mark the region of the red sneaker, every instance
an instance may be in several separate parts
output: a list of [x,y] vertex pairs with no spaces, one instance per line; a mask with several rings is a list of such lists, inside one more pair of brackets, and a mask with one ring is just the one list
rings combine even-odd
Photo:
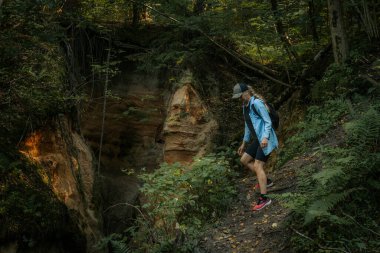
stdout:
[[254,211],[258,211],[271,204],[271,199],[269,198],[264,198],[260,197],[256,205],[252,207],[253,212]]

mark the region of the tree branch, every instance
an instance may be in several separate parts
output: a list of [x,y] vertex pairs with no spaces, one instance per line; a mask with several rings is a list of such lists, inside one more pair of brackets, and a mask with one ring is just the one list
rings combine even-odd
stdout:
[[312,242],[317,245],[320,249],[326,250],[337,251],[347,253],[351,253],[340,248],[336,248],[326,247],[321,245],[316,242],[311,238],[294,229],[295,228],[291,228],[295,233],[308,240]]
[[380,83],[376,81],[367,75],[360,75],[358,76],[366,80],[372,84],[376,86],[380,87]]
[[[268,68],[260,64],[256,63],[244,56],[236,52],[226,48],[226,47],[222,45],[213,39],[207,34],[202,30],[199,28],[195,29],[200,32],[203,35],[211,42],[230,55],[234,58],[240,63],[244,66],[252,70],[266,78],[278,84],[283,85],[288,87],[292,87],[291,85],[283,82],[270,75],[273,75],[277,73],[273,70]],[[146,4],[139,2],[135,0],[128,0],[136,4],[138,4],[142,5],[151,10],[175,22],[183,25],[183,22],[176,19],[150,6]],[[249,63],[248,63],[244,61],[249,61]]]
[[200,32],[208,39],[213,43],[230,55],[236,59],[238,61],[244,66],[267,78],[268,79],[278,84],[283,85],[288,87],[292,87],[292,86],[279,80],[278,80],[264,72],[263,70],[257,68],[256,66],[252,66],[252,65],[245,62],[239,56],[239,54],[233,51],[228,49],[219,43],[214,40],[204,32],[200,29],[197,30]]
[[371,229],[370,229],[366,227],[365,227],[358,222],[351,216],[342,211],[343,215],[349,218],[353,221],[360,227],[363,229],[368,231],[378,236],[380,236],[380,234]]

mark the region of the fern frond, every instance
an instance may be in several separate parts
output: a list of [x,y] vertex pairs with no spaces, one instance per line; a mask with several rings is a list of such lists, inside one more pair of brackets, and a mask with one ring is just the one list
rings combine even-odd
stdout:
[[346,124],[345,127],[349,137],[349,142],[361,148],[366,148],[366,149],[370,148],[375,147],[380,144],[380,113],[371,107],[364,115],[357,120]]
[[324,169],[318,173],[317,172],[314,176],[313,174],[313,179],[317,180],[320,184],[325,185],[332,179],[343,174],[344,174],[342,167],[338,166],[334,166],[327,169]]
[[317,218],[323,216],[329,216],[331,215],[329,211],[330,210],[352,193],[354,191],[358,189],[352,189],[350,190],[345,192],[329,194],[329,195],[312,203],[308,209],[306,211],[304,224],[306,225],[310,223]]
[[110,242],[114,253],[129,253],[131,252],[129,248],[124,242],[120,241],[111,240]]

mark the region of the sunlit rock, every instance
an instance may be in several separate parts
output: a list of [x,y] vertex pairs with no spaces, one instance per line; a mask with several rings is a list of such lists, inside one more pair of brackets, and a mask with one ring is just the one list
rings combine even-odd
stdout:
[[199,95],[191,84],[191,78],[185,76],[181,83],[182,86],[175,91],[171,98],[169,103],[167,117],[164,126],[163,133],[165,141],[164,152],[164,160],[169,163],[178,162],[182,162],[187,163],[191,162],[194,156],[199,156],[203,155],[210,145],[212,138],[216,131],[218,126],[216,120],[214,120],[211,113],[206,106]]
[[94,179],[93,158],[90,150],[79,134],[73,131],[67,119],[62,116],[54,122],[52,127],[36,131],[26,138],[25,142],[20,152],[38,165],[41,178],[52,190],[59,200],[63,202],[69,210],[72,219],[77,222],[79,229],[86,235],[88,252],[95,252],[93,246],[98,242],[101,237],[100,226],[93,203],[93,189]]

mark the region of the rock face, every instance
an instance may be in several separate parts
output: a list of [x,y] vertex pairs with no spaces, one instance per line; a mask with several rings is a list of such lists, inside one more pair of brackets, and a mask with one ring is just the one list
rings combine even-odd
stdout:
[[[112,96],[107,97],[106,116],[102,149],[101,164],[101,187],[103,203],[104,234],[122,233],[132,222],[136,204],[139,192],[139,183],[136,177],[127,173],[133,171],[140,173],[143,167],[148,171],[154,170],[162,161],[163,140],[161,138],[162,127],[166,114],[164,98],[165,92],[160,86],[158,78],[154,75],[150,76],[137,74],[124,69],[121,75],[112,80],[109,89]],[[103,100],[94,98],[89,105],[82,117],[81,126],[84,136],[97,156],[99,152],[99,147],[101,131]],[[95,96],[102,97],[103,91],[99,91]]]
[[213,136],[218,127],[217,122],[213,119],[211,114],[198,94],[189,82],[185,82],[182,87],[178,88],[171,98],[168,107],[168,115],[164,126],[163,133],[165,141],[164,152],[164,160],[169,163],[178,162],[188,163],[192,161],[193,157],[203,155],[209,146]]
[[[162,161],[162,144],[158,137],[162,130],[163,122],[165,118],[165,107],[163,93],[163,89],[159,87],[159,80],[154,76],[144,76],[127,72],[122,72],[124,73],[113,81],[110,86],[110,92],[113,96],[107,97],[106,113],[101,161],[106,171],[118,172],[122,170],[127,170],[132,169],[139,171],[142,167],[150,170],[156,168],[158,164]],[[102,126],[101,125],[102,121],[103,99],[93,99],[83,115],[81,124],[82,132],[97,156],[98,153]],[[98,97],[103,96],[103,91],[99,91]]]
[[63,115],[51,125],[54,125],[48,129],[42,129],[31,134],[25,141],[24,145],[21,149],[22,153],[33,161],[38,164],[40,168],[39,173],[43,181],[48,184],[59,200],[63,202],[67,207],[72,218],[86,237],[87,241],[87,252],[95,252],[93,246],[98,242],[101,237],[100,226],[93,203],[93,189],[94,179],[93,158],[90,150],[80,135],[73,131],[68,120]]

